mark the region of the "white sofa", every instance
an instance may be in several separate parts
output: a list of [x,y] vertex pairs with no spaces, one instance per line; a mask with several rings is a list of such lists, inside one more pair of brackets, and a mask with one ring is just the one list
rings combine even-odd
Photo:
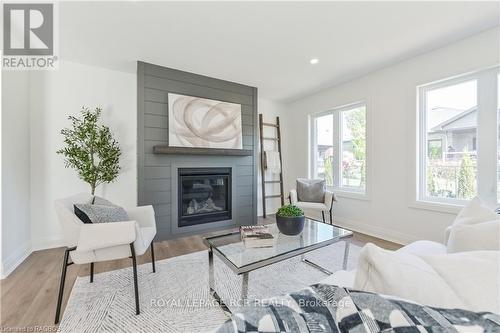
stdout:
[[357,269],[352,271],[338,271],[321,281],[321,283],[390,295],[432,306],[448,308],[460,308],[475,311],[488,311],[500,313],[500,216],[482,205],[477,197],[459,213],[454,223],[445,230],[444,243],[425,240],[416,241],[395,251],[389,251],[381,249],[372,244],[367,244],[361,252]]

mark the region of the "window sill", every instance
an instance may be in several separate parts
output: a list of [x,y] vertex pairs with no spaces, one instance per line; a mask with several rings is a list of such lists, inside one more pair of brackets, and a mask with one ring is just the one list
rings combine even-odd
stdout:
[[463,205],[452,203],[447,203],[430,201],[422,200],[416,200],[408,206],[415,209],[420,209],[445,213],[456,215],[463,207]]
[[363,192],[346,191],[346,190],[335,188],[337,189],[331,189],[331,191],[333,191],[335,195],[339,197],[352,199],[368,201],[371,200],[367,193]]

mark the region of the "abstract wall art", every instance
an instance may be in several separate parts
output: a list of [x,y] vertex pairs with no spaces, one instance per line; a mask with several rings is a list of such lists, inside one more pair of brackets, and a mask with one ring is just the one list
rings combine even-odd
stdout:
[[241,105],[232,103],[190,96],[168,93],[168,126],[169,146],[175,147],[242,149],[242,130]]

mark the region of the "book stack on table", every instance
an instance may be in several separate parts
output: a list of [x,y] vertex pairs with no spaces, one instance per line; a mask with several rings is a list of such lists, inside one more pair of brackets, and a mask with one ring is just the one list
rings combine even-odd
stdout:
[[270,232],[268,226],[241,226],[240,229],[241,238],[247,248],[253,248],[270,247],[274,246],[274,237]]

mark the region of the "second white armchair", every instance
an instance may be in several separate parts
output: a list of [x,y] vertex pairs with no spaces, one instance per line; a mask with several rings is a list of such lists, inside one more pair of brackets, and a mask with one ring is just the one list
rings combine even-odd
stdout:
[[324,197],[324,202],[315,202],[299,201],[296,189],[292,189],[290,192],[290,203],[295,205],[300,208],[304,210],[317,211],[321,211],[322,215],[323,222],[326,222],[325,216],[325,212],[329,212],[329,220],[330,224],[333,224],[333,205],[336,200],[333,192],[326,190]]

